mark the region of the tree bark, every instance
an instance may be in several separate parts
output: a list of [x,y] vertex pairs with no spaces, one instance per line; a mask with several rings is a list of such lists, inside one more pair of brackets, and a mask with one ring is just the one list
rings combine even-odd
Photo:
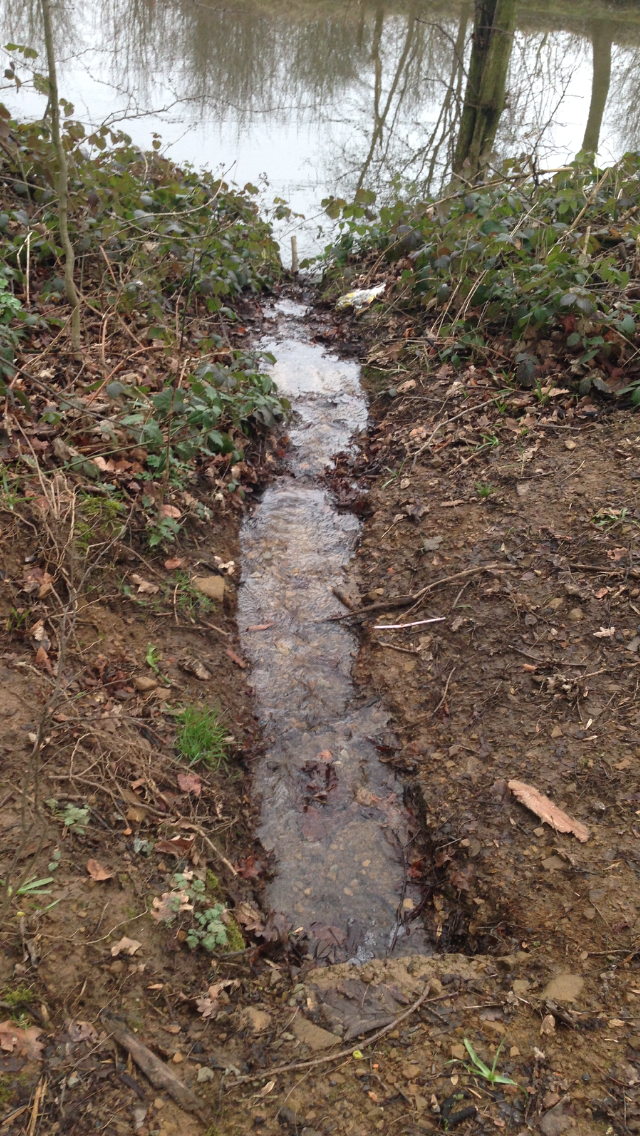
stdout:
[[71,315],[71,329],[72,347],[77,353],[80,349],[80,313],[79,300],[74,281],[74,250],[68,233],[68,175],[66,155],[62,141],[60,129],[60,113],[55,54],[53,37],[50,0],[41,0],[49,82],[49,102],[51,113],[51,131],[57,159],[58,169],[57,185],[58,193],[58,214],[60,230],[60,237],[65,259],[65,293],[72,310]]
[[477,176],[494,144],[499,121],[504,109],[506,100],[506,78],[512,50],[518,4],[518,0],[475,0],[473,42],[461,121],[454,157],[454,172],[473,178]]
[[611,62],[613,38],[613,22],[606,19],[593,20],[591,31],[593,60],[592,88],[589,114],[582,146],[583,150],[594,154],[598,152],[603,117],[609,91],[611,75]]

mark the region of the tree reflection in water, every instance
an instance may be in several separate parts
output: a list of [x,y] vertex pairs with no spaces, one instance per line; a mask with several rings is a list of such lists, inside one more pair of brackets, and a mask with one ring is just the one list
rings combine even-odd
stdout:
[[[276,190],[302,191],[298,203],[308,209],[329,191],[345,197],[362,185],[384,192],[395,176],[424,193],[438,189],[451,175],[461,125],[473,120],[478,96],[466,89],[472,61],[472,34],[476,7],[514,9],[517,29],[511,36],[513,11],[507,18],[507,43],[489,99],[495,112],[471,165],[488,149],[500,156],[528,152],[541,164],[572,157],[582,139],[587,149],[604,148],[609,157],[637,143],[640,136],[640,97],[636,80],[640,35],[640,5],[588,0],[519,0],[488,0],[258,0],[165,0],[89,0],[81,6],[53,5],[63,92],[76,104],[76,111],[120,122],[144,145],[156,129],[196,164],[227,165],[241,154],[239,177],[257,179],[256,160],[263,162]],[[3,41],[41,45],[38,0],[5,0],[0,21]],[[43,113],[34,97],[29,112]]]

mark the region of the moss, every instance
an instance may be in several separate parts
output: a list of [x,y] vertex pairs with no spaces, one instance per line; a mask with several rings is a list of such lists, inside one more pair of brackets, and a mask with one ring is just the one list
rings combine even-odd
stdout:
[[7,988],[0,993],[0,1000],[12,1007],[14,1007],[22,1003],[29,1003],[33,998],[33,991],[26,986],[20,985],[14,989]]
[[218,878],[212,870],[208,869],[206,875],[206,889],[213,892],[218,892],[220,889],[220,883]]
[[230,952],[240,951],[244,949],[246,945],[239,927],[233,916],[228,914],[226,918],[227,946],[226,950]]

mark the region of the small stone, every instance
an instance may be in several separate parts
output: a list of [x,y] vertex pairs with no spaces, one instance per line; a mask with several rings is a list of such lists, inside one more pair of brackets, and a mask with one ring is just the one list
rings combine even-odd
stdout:
[[296,1037],[304,1044],[315,1051],[329,1048],[339,1043],[339,1038],[334,1034],[317,1026],[305,1018],[300,1017],[295,1020],[293,1027],[293,1031]]
[[627,1044],[636,1052],[640,1052],[640,1036],[636,1035],[629,1037]]
[[515,1057],[520,1056],[520,1051],[518,1047],[514,1045],[510,1047],[509,1054],[511,1058]]
[[142,675],[134,677],[133,682],[134,688],[139,692],[145,693],[155,690],[159,685],[156,679],[152,678],[151,676]]
[[562,730],[560,726],[556,724],[553,728],[551,733],[551,737],[555,739],[563,736]]
[[156,1110],[161,1110],[165,1105],[165,1101],[161,1098],[154,1098],[153,1105]]
[[214,1071],[210,1067],[204,1066],[198,1070],[197,1077],[197,1083],[205,1083],[214,1079],[215,1075]]
[[596,916],[596,910],[592,907],[587,907],[584,912],[584,916],[587,920],[592,921]]
[[555,1034],[555,1017],[551,1014],[547,1014],[543,1019],[541,1026],[540,1033],[542,1036]]
[[502,1037],[506,1032],[506,1028],[504,1024],[496,1021],[485,1021],[482,1026],[482,1032],[487,1036],[497,1036]]
[[570,973],[564,973],[557,976],[548,983],[543,992],[542,998],[546,1000],[549,999],[562,1002],[564,1001],[572,1002],[577,1000],[581,992],[584,985],[584,980],[581,976]]
[[567,439],[564,444],[566,450],[572,451],[576,449],[577,443],[571,439]]
[[540,1123],[540,1128],[544,1136],[561,1136],[567,1129],[571,1127],[572,1122],[571,1118],[562,1112],[562,1105],[560,1104],[545,1114]]
[[252,1028],[255,1033],[260,1033],[267,1029],[271,1021],[271,1014],[253,1007],[248,1007],[244,1012],[243,1016],[248,1025]]
[[530,987],[530,982],[526,979],[515,979],[512,987],[514,994],[522,996],[526,994]]
[[567,620],[574,622],[582,621],[584,619],[584,615],[583,610],[577,607],[570,610],[567,616]]
[[405,1079],[410,1081],[413,1080],[419,1076],[421,1071],[418,1065],[408,1063],[402,1066],[402,1073]]
[[559,609],[562,605],[563,601],[563,597],[555,597],[550,600],[547,607],[554,611]]
[[194,576],[191,582],[196,589],[209,598],[214,600],[221,601],[224,599],[225,587],[224,577],[217,575],[202,577]]
[[554,854],[541,861],[543,867],[548,871],[552,871],[560,869],[566,866],[562,858]]
[[442,994],[444,988],[440,980],[436,977],[432,977],[429,981],[429,993],[436,995]]
[[67,1084],[68,1088],[72,1089],[78,1085],[80,1081],[80,1075],[75,1071],[70,1074],[67,1080]]
[[181,1052],[177,1051],[172,1058],[173,1063],[178,1064],[183,1062],[184,1058]]
[[452,1059],[456,1059],[463,1060],[466,1055],[466,1051],[464,1045],[452,1045],[450,1049],[450,1054]]

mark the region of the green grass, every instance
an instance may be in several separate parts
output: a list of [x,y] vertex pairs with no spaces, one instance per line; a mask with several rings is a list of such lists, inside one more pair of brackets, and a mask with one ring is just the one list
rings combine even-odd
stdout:
[[217,770],[222,766],[227,766],[229,749],[227,738],[229,731],[222,721],[219,711],[213,708],[192,706],[186,708],[177,720],[180,724],[176,745],[179,753],[191,766],[201,762],[209,768]]

